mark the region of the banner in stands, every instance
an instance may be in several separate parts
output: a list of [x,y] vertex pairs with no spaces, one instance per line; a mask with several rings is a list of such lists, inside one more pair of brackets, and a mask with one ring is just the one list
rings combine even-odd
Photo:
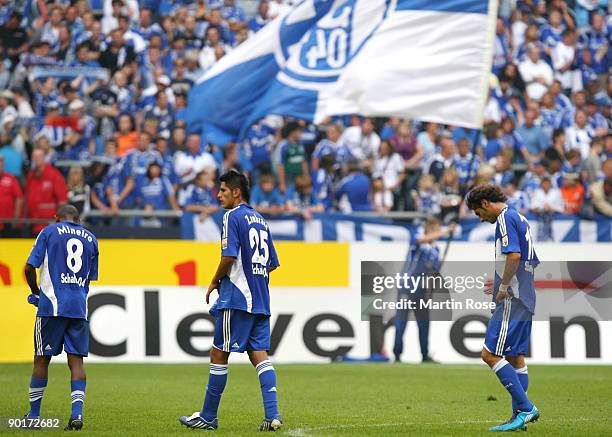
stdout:
[[278,17],[218,62],[201,77],[190,92],[189,103],[184,113],[190,129],[202,128],[207,141],[221,145],[268,114],[289,116],[320,123],[329,115],[358,114],[369,116],[400,116],[473,128],[481,128],[483,110],[487,95],[498,0],[348,0],[344,1],[300,0],[290,9]]
[[[202,288],[191,287],[94,287],[89,298],[90,324],[90,362],[207,362],[214,333],[214,319],[209,315]],[[273,313],[271,320],[272,335],[271,354],[276,363],[300,362],[321,363],[344,356],[366,359],[373,351],[391,353],[394,331],[392,323],[382,318],[364,322],[360,320],[359,291],[345,288],[276,288],[272,290]],[[612,336],[611,323],[577,317],[569,320],[552,319],[548,322],[534,322],[530,362],[555,363],[612,364]],[[487,318],[476,314],[450,322],[432,322],[430,330],[430,351],[434,358],[444,363],[479,362]],[[0,351],[0,362],[31,360],[33,343],[34,309],[25,302],[24,294],[20,294],[20,302],[2,323],[10,323],[11,335],[3,336]],[[410,323],[406,335],[404,360],[416,362],[420,359],[416,326]],[[246,354],[236,354],[231,362],[247,362]]]
[[[340,214],[321,214],[308,221],[296,216],[283,216],[268,220],[275,240],[293,240],[313,242],[326,241],[351,242],[362,241],[366,242],[393,241],[403,242],[410,241],[413,234],[419,230],[417,225],[382,219]],[[604,217],[593,220],[583,220],[575,216],[566,216],[560,215],[552,223],[552,239],[557,242],[610,242],[612,234],[612,221]],[[184,239],[194,239],[200,241],[218,242],[221,234],[223,211],[203,220],[198,215],[191,213],[184,214],[182,220],[182,235]],[[454,237],[456,241],[480,242],[493,241],[495,228],[487,223],[480,223],[478,219],[467,219],[461,221]],[[527,215],[531,225],[533,235],[538,236],[538,217]]]

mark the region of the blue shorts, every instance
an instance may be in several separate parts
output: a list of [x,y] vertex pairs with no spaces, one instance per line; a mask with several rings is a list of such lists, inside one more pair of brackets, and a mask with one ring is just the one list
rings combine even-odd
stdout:
[[506,299],[502,304],[498,304],[488,324],[486,333],[484,346],[486,350],[495,355],[500,356],[511,356],[526,355],[528,351],[532,324],[532,315],[518,299]]
[[252,314],[241,310],[233,309],[218,309],[215,315],[216,319],[215,332],[213,344],[215,348],[227,352],[262,351],[268,351],[270,348],[270,316],[261,314]]
[[62,317],[36,317],[34,333],[35,356],[53,356],[61,354],[63,349],[69,354],[83,356],[87,356],[89,347],[89,325],[88,320]]

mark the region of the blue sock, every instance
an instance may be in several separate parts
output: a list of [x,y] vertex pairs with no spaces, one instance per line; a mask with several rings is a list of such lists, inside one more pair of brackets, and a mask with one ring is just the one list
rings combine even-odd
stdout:
[[271,420],[279,416],[277,401],[276,376],[274,368],[269,360],[264,360],[257,365],[256,368],[260,382],[264,407],[265,417],[267,420]]
[[71,380],[71,392],[72,410],[71,417],[73,418],[83,414],[83,405],[85,396],[86,380]]
[[[526,365],[525,367],[518,369],[514,369],[517,374],[519,381],[525,392],[527,394],[529,383],[528,371],[528,367]],[[517,410],[518,408],[517,404],[516,403],[513,398],[513,412]]]
[[533,404],[529,400],[520,382],[515,369],[503,358],[495,364],[492,369],[496,374],[501,383],[508,391],[511,395],[517,409],[523,411],[529,411],[533,408]]
[[215,364],[211,363],[210,368],[209,381],[203,406],[200,415],[203,419],[210,421],[216,418],[220,401],[228,378],[228,365]]
[[42,400],[44,393],[48,380],[47,378],[43,379],[36,378],[32,377],[30,385],[29,392],[30,410],[28,414],[29,417],[36,417],[40,416],[40,412]]

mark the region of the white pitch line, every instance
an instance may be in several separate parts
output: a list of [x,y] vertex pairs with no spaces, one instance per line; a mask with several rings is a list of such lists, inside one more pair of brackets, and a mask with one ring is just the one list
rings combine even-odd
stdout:
[[[499,419],[497,420],[464,420],[433,422],[403,422],[385,423],[363,424],[343,424],[314,427],[306,427],[287,430],[286,434],[296,437],[304,437],[309,436],[311,432],[359,428],[379,428],[399,426],[416,426],[454,425],[477,424],[502,423],[505,419]],[[612,418],[585,418],[583,417],[570,419],[566,418],[560,419],[554,419],[554,423],[573,423],[577,422],[604,421],[612,421]]]

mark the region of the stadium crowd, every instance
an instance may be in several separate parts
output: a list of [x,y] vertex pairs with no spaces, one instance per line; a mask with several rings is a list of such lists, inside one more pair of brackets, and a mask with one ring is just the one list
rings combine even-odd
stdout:
[[[606,0],[501,0],[495,38],[490,91],[482,131],[401,119],[372,119],[355,116],[335,117],[319,127],[301,120],[269,116],[250,128],[244,141],[225,144],[206,144],[200,132],[189,132],[180,116],[193,83],[220,59],[290,5],[284,0],[260,0],[254,16],[247,17],[238,0],[55,0],[20,1],[0,0],[0,218],[52,219],[57,205],[70,201],[82,211],[99,210],[110,217],[125,209],[194,211],[205,217],[219,209],[215,196],[215,176],[233,167],[248,173],[253,185],[251,203],[267,215],[294,213],[309,219],[313,213],[328,211],[412,211],[438,216],[460,213],[460,199],[473,183],[493,181],[502,185],[516,209],[537,214],[548,224],[556,213],[612,216],[612,74],[612,15]],[[164,220],[139,220],[140,225],[161,226]],[[540,239],[551,238],[544,226]]]

